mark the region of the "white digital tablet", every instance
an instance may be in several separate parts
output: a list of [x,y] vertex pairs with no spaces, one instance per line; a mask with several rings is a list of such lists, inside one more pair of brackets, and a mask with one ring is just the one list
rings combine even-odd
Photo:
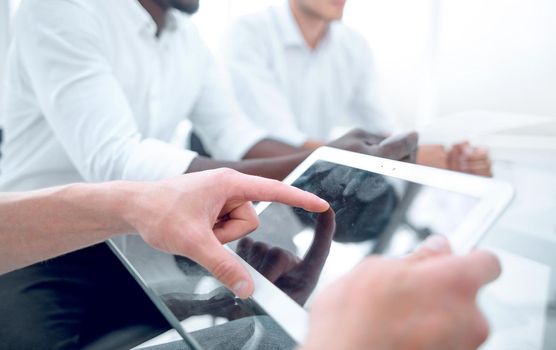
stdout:
[[185,344],[169,344],[172,349],[186,344],[189,349],[212,348],[223,336],[233,339],[235,345],[242,343],[277,349],[290,349],[304,340],[308,325],[308,311],[313,297],[322,288],[350,270],[369,254],[403,255],[411,251],[429,234],[445,234],[457,254],[468,252],[478,242],[512,198],[513,191],[509,185],[494,180],[445,171],[323,147],[314,152],[286,178],[285,182],[317,194],[330,202],[333,210],[317,215],[279,204],[259,203],[256,208],[260,218],[260,227],[246,238],[230,244],[228,248],[236,253],[251,273],[255,282],[255,294],[248,300],[238,299],[200,266],[185,258],[164,253],[148,246],[137,234],[113,239],[107,242],[176,331],[153,341],[179,340]]
[[369,254],[382,254],[400,256],[410,252],[430,234],[442,234],[448,238],[456,255],[469,252],[480,240],[509,203],[513,195],[512,186],[495,180],[359,154],[322,146],[293,171],[284,182],[316,194],[330,202],[333,211],[317,214],[275,203],[259,203],[256,208],[260,218],[260,227],[247,237],[228,246],[240,256],[255,280],[254,301],[284,329],[296,342],[302,342],[307,331],[308,312],[312,298],[322,288],[350,270]]

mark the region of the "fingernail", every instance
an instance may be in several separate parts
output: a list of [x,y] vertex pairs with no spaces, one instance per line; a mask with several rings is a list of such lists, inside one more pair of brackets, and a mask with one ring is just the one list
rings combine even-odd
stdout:
[[439,235],[434,235],[429,237],[423,242],[423,246],[430,250],[437,252],[444,252],[449,251],[449,245],[448,241],[445,236]]
[[248,296],[247,293],[247,289],[248,283],[245,281],[244,280],[237,282],[233,287],[233,292],[238,296],[243,298]]

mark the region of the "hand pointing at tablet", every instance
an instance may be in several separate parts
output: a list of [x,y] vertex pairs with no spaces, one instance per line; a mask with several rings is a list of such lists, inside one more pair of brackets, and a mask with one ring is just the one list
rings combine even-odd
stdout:
[[276,181],[242,174],[229,169],[220,169],[196,173],[156,182],[115,182],[100,184],[77,184],[25,193],[3,194],[0,198],[0,274],[43,260],[104,241],[118,234],[137,231],[145,241],[156,248],[173,254],[184,255],[201,264],[240,297],[247,298],[253,291],[253,283],[249,273],[221,244],[243,237],[257,227],[258,219],[250,201],[274,201],[316,212],[325,212],[329,207],[328,203],[309,193]]
[[[326,211],[329,207],[328,203],[314,195],[274,180],[241,174],[228,168],[186,175],[189,181],[177,184],[175,180],[163,181],[143,193],[139,202],[145,212],[137,211],[129,221],[141,234],[147,243],[158,249],[174,254],[186,256],[204,267],[239,297],[246,298],[253,293],[253,282],[248,272],[230,252],[224,248],[223,244],[236,240],[253,231],[258,225],[258,218],[250,201],[274,201],[316,212]],[[160,214],[156,221],[145,221],[143,217],[156,208]]]
[[488,326],[476,303],[476,294],[481,287],[497,278],[500,273],[500,264],[493,255],[484,251],[475,251],[465,256],[452,256],[447,240],[434,235],[415,253],[403,259],[396,260],[377,257],[371,257],[360,264],[350,273],[333,284],[319,295],[312,306],[309,336],[303,350],[316,349],[385,349],[398,350],[413,349],[442,350],[446,349],[457,350],[476,349],[488,336]]

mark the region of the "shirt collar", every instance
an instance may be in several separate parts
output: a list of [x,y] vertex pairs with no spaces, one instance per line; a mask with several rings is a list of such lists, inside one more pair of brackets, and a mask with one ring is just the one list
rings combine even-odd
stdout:
[[[283,39],[284,46],[288,46],[303,47],[310,50],[308,46],[290,7],[289,1],[285,1],[282,5],[277,7],[277,23]],[[335,22],[331,23],[325,35],[321,40],[317,48],[328,45],[334,35],[334,30],[336,26]]]
[[288,1],[285,1],[282,5],[277,7],[277,23],[283,39],[283,44],[286,46],[300,46],[305,47],[307,46],[304,38],[295,19]]

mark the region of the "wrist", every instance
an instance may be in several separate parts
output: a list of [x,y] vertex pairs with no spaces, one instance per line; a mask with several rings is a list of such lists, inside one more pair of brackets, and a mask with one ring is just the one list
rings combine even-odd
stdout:
[[99,184],[84,184],[85,188],[84,193],[88,198],[88,202],[93,206],[93,210],[97,211],[99,216],[99,222],[103,227],[101,229],[108,234],[107,240],[113,236],[134,231],[132,223],[131,225],[133,214],[136,210],[137,197],[139,190],[139,183],[124,181],[113,181]]
[[123,181],[116,181],[114,182],[106,183],[106,189],[103,190],[110,195],[109,196],[107,204],[109,212],[114,214],[114,219],[118,221],[121,226],[121,233],[133,233],[136,229],[135,224],[142,215],[142,211],[141,211],[143,200],[142,194],[145,192],[145,183],[141,182]]

